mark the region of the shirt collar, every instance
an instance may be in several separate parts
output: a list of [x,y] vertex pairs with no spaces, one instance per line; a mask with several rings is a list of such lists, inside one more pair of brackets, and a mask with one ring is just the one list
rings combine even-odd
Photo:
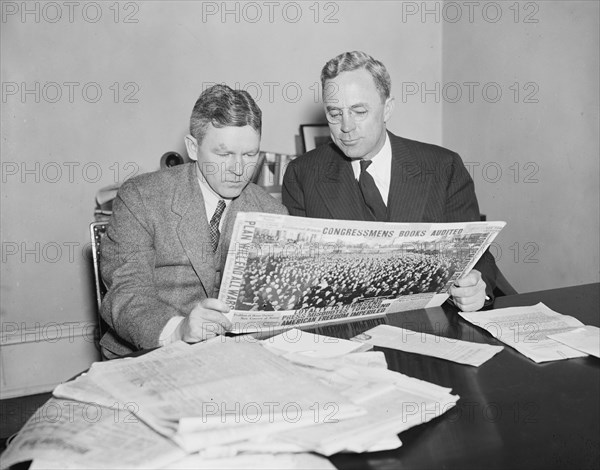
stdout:
[[[380,150],[371,160],[372,162],[368,169],[369,173],[374,174],[379,174],[381,175],[390,174],[391,170],[392,151],[389,136],[386,131],[384,146]],[[360,158],[351,162],[354,174],[356,179],[359,179],[361,170],[360,167]]]
[[[223,200],[225,203],[227,208],[231,200],[222,197],[215,192],[210,186],[201,172],[196,162],[196,168],[197,178],[203,197],[205,205],[206,214],[209,221],[216,210],[219,200]],[[223,217],[221,221],[225,218]]]

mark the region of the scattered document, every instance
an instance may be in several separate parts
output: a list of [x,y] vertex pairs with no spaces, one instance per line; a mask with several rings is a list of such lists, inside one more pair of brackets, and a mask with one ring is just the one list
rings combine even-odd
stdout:
[[[451,390],[428,382],[419,380],[387,369],[364,369],[353,371],[357,374],[352,380],[361,380],[376,384],[380,392],[362,398],[360,404],[367,409],[367,414],[344,421],[330,422],[316,428],[296,429],[278,434],[275,439],[296,444],[308,449],[313,449],[324,455],[332,455],[339,452],[364,452],[392,449],[399,446],[399,441],[388,439],[410,428],[439,416],[454,407],[459,397],[451,394]],[[331,381],[344,383],[351,377],[352,371],[340,370],[337,374],[329,375]]]
[[353,340],[377,346],[399,350],[407,352],[435,357],[459,363],[478,367],[501,351],[504,347],[485,344],[475,343],[418,332],[388,325],[379,325],[357,336]]
[[262,341],[262,345],[268,349],[275,352],[288,353],[295,353],[304,355],[308,357],[323,358],[341,356],[354,352],[361,351],[365,351],[372,348],[372,346],[338,338],[314,334],[297,329],[292,329],[285,332]]
[[244,470],[276,470],[287,469],[310,470],[335,470],[336,468],[329,460],[316,454],[302,453],[283,453],[268,455],[270,454],[242,454],[232,457],[208,459],[198,454],[191,455],[182,460],[168,466],[166,469],[171,470],[231,470],[235,469]]
[[138,407],[136,415],[163,435],[172,438],[191,453],[213,445],[221,445],[264,432],[270,432],[277,427],[286,428],[290,423],[296,427],[318,424],[331,402],[336,404],[336,419],[345,419],[365,412],[335,391],[315,381],[296,366],[263,348],[256,340],[242,337],[226,338],[221,336],[205,342],[192,345],[168,358],[158,357],[153,360],[119,362],[110,367],[91,368],[88,375],[91,379],[103,384],[104,388],[121,402],[130,401],[133,396]]
[[542,303],[532,306],[504,308],[481,312],[459,312],[459,315],[471,323],[485,329],[498,339],[538,363],[586,356],[587,354],[551,339],[547,336],[570,331],[584,325],[576,318],[555,312]]
[[184,457],[186,453],[171,441],[164,438],[148,427],[133,415],[95,405],[67,400],[52,398],[35,412],[2,455],[1,468],[7,468],[17,463],[38,459],[46,463],[49,468],[75,468],[82,469],[95,468],[159,468]]
[[549,335],[548,337],[572,348],[590,355],[600,358],[600,328],[590,325],[586,325],[580,328],[577,328],[571,331]]
[[[89,375],[84,373],[74,379],[58,385],[53,391],[53,396],[57,398],[64,398],[90,404],[101,406],[112,409],[121,409],[127,412],[131,406],[125,402],[120,402],[104,387],[102,383],[95,380],[96,374]],[[141,364],[146,361],[153,360],[157,358],[166,358],[178,352],[187,350],[190,346],[184,342],[177,342],[172,344],[169,348],[159,348],[136,358],[123,358],[118,361],[133,361],[137,364]],[[92,366],[95,370],[103,368],[109,370],[114,367],[115,362],[110,361],[106,362],[96,362]]]
[[217,338],[193,345],[174,343],[142,356],[93,364],[88,373],[55,389],[55,396],[32,417],[3,454],[0,469],[32,459],[34,469],[119,468],[333,468],[324,457],[340,452],[370,452],[394,449],[402,445],[398,433],[440,416],[454,406],[459,398],[449,389],[388,370],[382,351],[362,351],[360,343],[303,333],[298,343],[280,344],[281,338],[274,339],[281,349],[273,349],[251,337]]

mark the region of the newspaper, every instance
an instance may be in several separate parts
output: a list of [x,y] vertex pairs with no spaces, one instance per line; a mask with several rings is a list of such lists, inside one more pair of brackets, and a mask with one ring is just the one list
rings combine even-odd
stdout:
[[231,310],[227,317],[233,322],[232,333],[246,333],[296,326],[311,325],[384,315],[388,313],[441,305],[448,297],[447,290],[458,279],[468,273],[504,226],[506,222],[477,222],[438,224],[428,223],[391,223],[318,219],[259,213],[239,213],[235,223],[218,299],[227,303]]
[[[255,340],[249,336],[221,337],[193,345],[173,343],[143,356],[93,364],[88,373],[55,389],[53,398],[37,411],[11,443],[0,460],[0,469],[33,459],[34,469],[126,468],[330,468],[327,461],[310,454],[316,452],[326,456],[339,452],[370,452],[394,449],[402,445],[398,433],[440,416],[453,407],[459,398],[448,389],[389,370],[382,351],[342,353],[349,341],[297,331],[281,335],[273,341],[277,348],[267,348],[267,342]],[[307,354],[307,345],[313,354]]]
[[52,398],[31,417],[2,455],[0,468],[4,469],[16,464],[32,460],[44,460],[46,468],[90,469],[131,468],[160,468],[183,457],[187,454],[172,441],[164,438],[152,430],[130,413],[124,413],[97,405],[62,399]]
[[[257,341],[247,337],[226,338],[221,337],[181,348],[178,343],[161,348],[171,353],[154,354],[152,359],[139,358],[109,362],[110,366],[94,364],[84,379],[100,384],[117,402],[133,404],[132,411],[139,419],[164,436],[171,438],[188,453],[270,432],[274,430],[317,425],[334,413],[336,419],[342,420],[363,414],[364,410],[330,387],[317,383],[296,366],[263,348]],[[72,399],[68,392],[74,391],[81,400],[78,390],[61,388],[61,394]]]

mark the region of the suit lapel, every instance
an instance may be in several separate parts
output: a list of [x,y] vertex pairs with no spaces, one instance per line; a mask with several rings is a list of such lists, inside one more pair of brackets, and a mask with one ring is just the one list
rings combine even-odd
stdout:
[[400,138],[388,132],[392,149],[392,163],[390,189],[388,200],[388,220],[392,222],[417,222],[422,221],[423,214],[429,191],[432,178],[423,176],[423,169],[417,155],[409,149],[407,142]]
[[212,250],[204,201],[196,176],[196,164],[189,166],[186,180],[177,191],[173,200],[172,211],[182,217],[177,228],[177,233],[184,250],[201,282],[206,297],[213,297],[213,290],[215,279],[214,255]]
[[323,157],[329,160],[325,163],[324,172],[321,182],[317,187],[322,198],[333,219],[356,220],[363,220],[363,203],[360,197],[357,184],[350,161],[345,157],[331,145],[327,152]]

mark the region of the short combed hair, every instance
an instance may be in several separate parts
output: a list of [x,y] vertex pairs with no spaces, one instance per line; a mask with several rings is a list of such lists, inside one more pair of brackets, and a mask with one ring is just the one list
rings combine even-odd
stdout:
[[333,79],[343,72],[365,69],[370,73],[374,80],[376,88],[383,102],[390,97],[391,91],[391,78],[384,64],[365,53],[360,51],[352,51],[343,53],[328,61],[323,68],[321,72],[321,82],[323,91],[325,92],[325,84],[326,80]]
[[251,126],[260,136],[262,124],[262,112],[248,92],[243,90],[235,90],[226,85],[217,84],[203,91],[194,106],[190,120],[190,133],[200,144],[205,134],[209,124],[219,128],[230,126],[238,127]]

